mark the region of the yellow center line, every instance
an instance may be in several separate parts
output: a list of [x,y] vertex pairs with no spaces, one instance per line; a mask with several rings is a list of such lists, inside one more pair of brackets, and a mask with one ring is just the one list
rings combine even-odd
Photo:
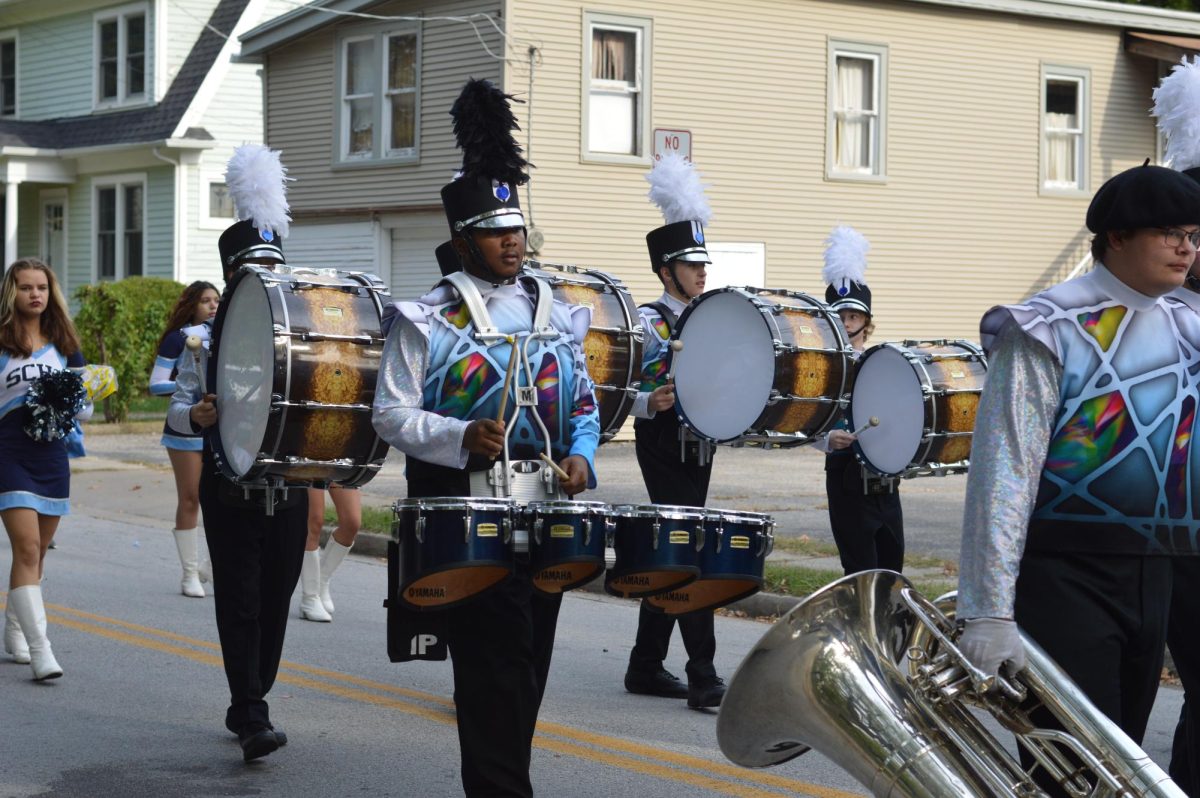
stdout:
[[[538,724],[534,745],[543,750],[569,755],[604,765],[741,798],[765,794],[762,788],[817,798],[859,798],[861,794],[847,792],[757,770],[746,769],[642,743],[588,731],[571,726],[543,721]],[[446,725],[455,724],[452,699],[303,664],[283,661],[276,681],[354,701],[391,709]],[[219,651],[219,644],[51,603],[47,608],[56,611],[50,620],[62,626],[219,668],[224,666]],[[439,708],[420,706],[412,701],[436,704]],[[610,752],[638,757],[611,757]],[[694,774],[682,768],[703,771]],[[402,696],[395,699],[381,693]],[[758,786],[735,783],[749,782]]]

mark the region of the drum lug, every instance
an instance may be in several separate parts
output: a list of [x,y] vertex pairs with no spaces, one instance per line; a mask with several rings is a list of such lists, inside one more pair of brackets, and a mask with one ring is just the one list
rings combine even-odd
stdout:
[[423,544],[424,540],[425,523],[426,519],[423,515],[420,515],[419,509],[415,527],[415,536],[418,542]]
[[715,550],[718,554],[721,552],[723,540],[723,525],[719,524],[716,530],[716,546]]
[[533,536],[535,544],[540,545],[542,541],[541,537],[541,533],[543,526],[543,519],[540,517],[533,522]]
[[472,524],[472,513],[468,510],[464,517],[465,534],[464,543],[470,544]]
[[768,555],[773,551],[774,539],[774,533],[775,525],[773,521],[765,525],[763,535],[760,539],[759,551],[757,552],[756,557],[764,557]]
[[[697,540],[695,544],[695,551],[701,551],[706,543],[707,531],[704,525],[702,524],[697,527],[696,534]],[[721,530],[719,527],[717,531],[718,549],[719,552]]]
[[511,517],[506,517],[502,520],[503,536],[503,541],[506,545],[511,542],[513,535],[513,525]]
[[589,544],[592,531],[592,520],[589,518],[583,518],[583,528],[584,536],[583,543],[585,547]]
[[652,549],[657,550],[659,546],[659,537],[661,526],[660,520],[655,519],[652,525],[653,532],[652,543]]

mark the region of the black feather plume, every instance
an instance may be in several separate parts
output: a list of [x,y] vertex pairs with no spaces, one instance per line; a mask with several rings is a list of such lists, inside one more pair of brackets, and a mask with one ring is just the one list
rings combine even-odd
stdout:
[[530,165],[522,156],[523,151],[511,133],[520,129],[509,105],[509,101],[522,102],[498,89],[495,85],[486,80],[472,78],[465,85],[450,111],[454,121],[454,134],[463,153],[462,177],[496,180],[514,185],[523,185],[530,179],[524,170]]

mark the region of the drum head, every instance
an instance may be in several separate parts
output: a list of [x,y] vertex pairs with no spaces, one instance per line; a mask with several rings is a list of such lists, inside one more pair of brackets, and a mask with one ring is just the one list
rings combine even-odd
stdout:
[[760,309],[761,305],[745,292],[721,289],[700,296],[681,318],[677,336],[684,348],[673,355],[678,414],[700,436],[718,442],[733,440],[744,434],[758,418],[767,404],[775,377],[775,354],[772,332]]
[[916,364],[910,362],[899,348],[889,345],[881,345],[865,353],[858,366],[848,412],[848,417],[854,430],[860,428],[872,417],[879,418],[879,425],[863,431],[854,445],[868,467],[882,474],[895,475],[902,473],[915,458],[923,436],[924,420],[924,396]]
[[272,314],[265,285],[254,273],[245,273],[237,283],[224,311],[215,372],[216,385],[208,388],[218,396],[218,431],[228,467],[238,476],[246,474],[252,467],[262,447],[271,407],[271,393],[274,363],[272,324]]

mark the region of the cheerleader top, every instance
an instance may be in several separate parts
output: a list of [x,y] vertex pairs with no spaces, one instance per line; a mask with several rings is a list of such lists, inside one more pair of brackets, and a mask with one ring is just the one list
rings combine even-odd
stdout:
[[209,337],[209,326],[202,324],[181,328],[166,335],[159,347],[151,374],[148,388],[151,395],[173,395],[176,389],[175,377],[184,360],[192,356],[186,347],[186,339],[192,335],[198,335],[207,350]]

